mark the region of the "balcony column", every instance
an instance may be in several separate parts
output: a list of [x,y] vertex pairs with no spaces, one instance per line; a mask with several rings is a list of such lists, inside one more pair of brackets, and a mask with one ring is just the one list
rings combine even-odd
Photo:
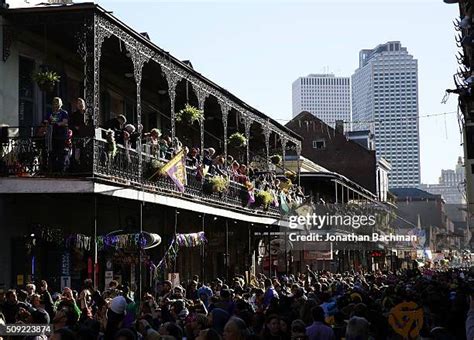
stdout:
[[223,131],[223,151],[225,159],[226,165],[227,163],[227,145],[228,143],[227,138],[228,118],[228,114],[230,110],[230,106],[225,102],[220,103],[222,115]]
[[[110,38],[111,33],[104,28],[101,24],[101,19],[96,15],[94,15],[94,35],[93,66],[93,86],[92,93],[93,99],[92,103],[93,111],[92,113],[93,117],[93,126],[97,128],[100,124],[100,69],[101,51],[102,45],[106,38]],[[88,88],[86,91],[90,93]],[[88,104],[86,101],[86,107]],[[95,161],[94,166],[95,168]]]
[[[205,101],[208,95],[206,91],[199,87],[195,87],[195,92],[197,96],[198,102],[198,109],[204,112]],[[205,140],[205,125],[204,127],[205,119],[205,115],[202,120],[199,121],[200,129],[200,139],[201,155],[201,159],[205,158],[204,157]]]
[[175,103],[176,93],[175,91],[177,83],[181,80],[181,76],[172,70],[171,64],[169,64],[169,68],[162,68],[165,75],[167,79],[168,85],[168,92],[170,99],[170,110],[171,132],[171,136],[173,147],[174,145],[174,141],[176,134],[176,128],[175,126],[176,120]]
[[298,181],[298,185],[300,185],[300,178],[301,166],[300,162],[301,152],[301,142],[298,141],[296,145],[297,161],[297,171]]
[[285,171],[285,164],[286,150],[286,146],[288,141],[286,137],[285,136],[281,136],[281,140],[282,154],[282,160],[283,174]]
[[266,155],[266,169],[269,170],[270,168],[270,163],[269,165],[270,159],[269,161],[270,155],[269,156],[270,143],[270,139],[271,131],[269,123],[269,122],[268,118],[264,126],[263,127],[263,131],[265,139]]
[[[88,45],[86,41],[86,47],[92,50],[88,50],[85,59],[86,63],[84,67],[85,69],[85,78],[84,82],[85,90],[86,113],[89,117],[89,122],[95,129],[100,126],[100,65],[102,45],[106,38],[108,38],[112,35],[102,26],[100,17],[94,14],[92,18],[93,24],[93,37]],[[99,165],[100,151],[97,144],[98,143],[94,138],[93,143],[93,151],[92,176],[98,172],[97,166]]]
[[252,123],[252,121],[250,117],[246,115],[244,115],[244,116],[245,136],[247,141],[246,146],[246,158],[247,166],[251,165],[250,164],[250,159],[249,155],[250,151],[249,149],[250,137],[250,130]]
[[[149,61],[149,57],[146,56],[141,53],[138,47],[129,47],[128,45],[127,50],[130,52],[132,61],[134,68],[134,77],[136,84],[136,98],[137,104],[136,108],[137,112],[137,130],[142,130],[141,125],[141,89],[142,73],[144,64]],[[137,141],[137,150],[139,159],[138,162],[138,178],[141,179],[142,177],[142,152],[141,137]]]
[[84,90],[83,97],[86,105],[85,109],[86,111],[85,115],[87,119],[87,124],[94,124],[93,110],[94,106],[94,65],[95,57],[94,48],[95,42],[94,27],[94,15],[85,18],[81,29],[76,33],[77,47],[77,52],[83,60],[83,86]]

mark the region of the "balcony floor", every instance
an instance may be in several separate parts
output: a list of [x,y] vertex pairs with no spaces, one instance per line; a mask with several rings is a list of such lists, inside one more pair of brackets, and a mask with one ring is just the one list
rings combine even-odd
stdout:
[[84,178],[80,179],[64,178],[25,178],[11,177],[9,178],[0,178],[0,194],[68,194],[88,194],[92,193],[139,201],[172,207],[185,210],[208,214],[251,223],[280,226],[287,226],[288,222],[277,217],[261,216],[262,211],[252,210],[248,209],[224,206],[220,204],[187,197],[182,197],[178,194],[174,195],[155,193],[143,190],[130,186],[123,186],[106,183],[96,178]]

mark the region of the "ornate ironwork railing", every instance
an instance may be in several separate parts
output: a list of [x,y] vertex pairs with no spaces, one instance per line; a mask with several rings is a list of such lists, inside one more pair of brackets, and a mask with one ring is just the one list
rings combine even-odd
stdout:
[[271,206],[267,209],[248,204],[248,191],[246,187],[239,183],[230,180],[227,190],[220,193],[202,190],[206,179],[199,180],[195,169],[187,168],[187,182],[184,193],[180,193],[171,179],[166,176],[155,176],[152,181],[147,170],[153,160],[158,160],[164,163],[168,160],[155,158],[143,151],[141,157],[135,149],[118,144],[114,145],[103,138],[100,129],[95,137],[79,138],[74,138],[69,141],[60,141],[52,139],[52,131],[45,127],[23,128],[10,128],[1,128],[0,139],[0,176],[35,177],[97,177],[114,183],[132,185],[151,192],[158,192],[194,200],[204,201],[221,206],[224,205],[234,209],[244,209],[250,213],[258,213],[275,217],[280,215],[277,207]]

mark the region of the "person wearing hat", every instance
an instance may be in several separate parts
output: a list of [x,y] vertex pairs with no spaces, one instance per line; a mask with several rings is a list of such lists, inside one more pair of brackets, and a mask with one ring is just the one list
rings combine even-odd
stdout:
[[125,316],[125,312],[127,305],[126,299],[122,296],[116,296],[111,300],[109,308],[107,312],[107,323],[104,335],[105,339],[112,339],[115,334],[120,328],[123,320]]
[[204,155],[203,164],[206,166],[211,167],[213,164],[213,160],[212,158],[215,152],[215,149],[213,148],[209,148],[204,150]]
[[203,284],[197,291],[199,299],[203,302],[204,305],[207,309],[209,306],[209,298],[213,296],[213,292],[212,292],[211,288]]
[[160,130],[156,128],[154,128],[150,130],[150,132],[145,134],[145,137],[147,137],[147,143],[150,147],[150,152],[152,156],[158,157],[160,156],[159,152],[160,146],[159,147],[160,139],[161,135],[162,135]]

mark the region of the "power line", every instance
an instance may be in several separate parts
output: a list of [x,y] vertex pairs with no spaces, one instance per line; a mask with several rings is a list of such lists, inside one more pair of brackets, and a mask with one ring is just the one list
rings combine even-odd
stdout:
[[[451,111],[449,112],[431,114],[421,115],[414,117],[390,117],[382,119],[369,120],[363,121],[365,120],[349,121],[342,121],[346,124],[363,124],[380,123],[394,121],[401,121],[406,122],[411,121],[415,121],[421,118],[428,118],[440,116],[444,116],[454,114],[458,111]],[[275,120],[279,121],[288,122],[292,120],[290,119],[276,119]],[[334,124],[337,122],[335,121],[323,121],[327,124]]]

